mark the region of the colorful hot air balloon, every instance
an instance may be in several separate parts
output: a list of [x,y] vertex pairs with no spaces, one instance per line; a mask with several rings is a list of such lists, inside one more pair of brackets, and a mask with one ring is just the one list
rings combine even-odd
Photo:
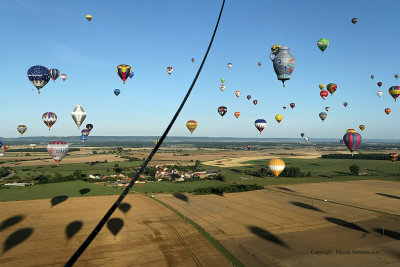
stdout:
[[328,95],[328,91],[324,90],[323,89],[320,93],[321,98],[324,100],[325,100]]
[[318,40],[317,44],[318,48],[322,51],[322,54],[329,45],[329,40],[325,38],[321,38],[323,39]]
[[382,86],[382,82],[378,82],[377,84],[380,88]]
[[235,95],[238,97],[241,95],[241,91],[235,91]]
[[61,160],[67,155],[69,148],[68,144],[66,142],[62,141],[53,141],[49,143],[47,147],[47,150],[50,156],[57,162],[57,166],[58,166]]
[[38,92],[39,93],[40,93],[40,89],[44,87],[47,84],[51,77],[49,69],[43,66],[37,65],[29,68],[27,72],[28,79],[30,80],[33,85],[37,88]]
[[310,138],[308,137],[306,137],[304,138],[307,143],[308,143]]
[[261,134],[261,133],[264,129],[266,126],[266,121],[263,119],[257,119],[255,122],[255,127],[259,130],[260,134]]
[[226,86],[223,84],[222,83],[219,87],[222,92],[225,90]]
[[170,66],[166,68],[167,73],[170,75],[171,75],[173,71],[173,67]]
[[381,97],[383,93],[382,91],[378,91],[377,94],[380,98]]
[[62,74],[61,77],[61,78],[65,83],[66,78],[67,80],[67,75],[66,74]]
[[238,119],[240,115],[240,112],[234,112],[234,116]]
[[4,152],[5,151],[7,151],[9,147],[8,145],[3,145]]
[[302,136],[300,137],[304,137],[305,134],[303,133],[299,134]]
[[283,106],[283,110],[286,110],[286,106]]
[[275,53],[271,51],[270,58],[273,63],[274,70],[277,76],[278,80],[282,81],[283,87],[285,87],[285,81],[290,80],[290,79],[295,67],[295,59],[291,53],[290,52],[290,47],[280,47],[278,50],[278,54],[275,55]]
[[257,105],[258,101],[259,100],[253,100],[253,104],[256,105]]
[[221,116],[222,118],[227,112],[227,107],[223,106],[219,106],[221,107],[218,107],[218,112]]
[[247,95],[247,99],[250,100],[251,99],[251,95]]
[[262,66],[262,62],[258,62],[258,66],[261,67]]
[[322,122],[326,119],[327,115],[328,114],[324,112],[320,112],[319,115],[319,116],[322,121]]
[[280,174],[281,174],[285,167],[285,162],[283,160],[279,159],[275,158],[277,159],[271,159],[268,166],[270,171],[274,174],[277,179]]
[[3,143],[2,142],[0,139],[0,148],[1,148]]
[[290,107],[293,109],[295,107],[295,103],[290,103]]
[[54,82],[60,75],[60,71],[57,69],[50,69],[50,76],[53,80]]
[[247,145],[246,149],[247,148],[249,150],[253,147],[251,145]]
[[361,142],[362,138],[360,134],[356,132],[348,132],[343,136],[343,140],[345,144],[350,151],[353,156],[353,153],[357,148]]
[[85,119],[87,114],[86,113],[86,112],[80,104],[78,104],[74,109],[71,114],[72,117],[74,121],[78,127],[78,129]]
[[19,125],[17,126],[17,130],[22,136],[27,129],[27,126],[25,125]]
[[400,87],[398,86],[393,86],[389,88],[389,93],[395,100],[396,102],[397,100],[397,99],[400,95]]
[[325,110],[328,112],[330,109],[330,107],[325,107]]
[[120,89],[114,89],[114,93],[117,97],[120,93]]
[[349,129],[346,131],[346,135],[348,133],[356,133],[356,130],[354,129]]
[[159,139],[156,139],[153,141],[154,145],[157,145],[159,141]]
[[123,82],[124,85],[125,83],[125,82],[130,75],[132,71],[132,69],[129,65],[123,64],[121,64],[117,66],[116,71],[118,75]]
[[48,126],[49,130],[50,130],[50,129],[55,123],[57,121],[57,117],[55,113],[51,112],[47,112],[43,114],[42,117],[43,122]]
[[320,91],[321,89],[322,91],[325,87],[325,84],[319,84]]
[[81,135],[80,138],[81,142],[84,143],[85,143],[88,138],[86,135]]
[[221,78],[221,82],[224,83],[225,83],[225,78]]
[[358,19],[356,18],[354,18],[350,21],[354,24],[356,24],[358,21]]
[[227,65],[229,69],[230,68],[232,67],[232,63],[228,63]]
[[344,102],[343,105],[345,107],[349,106],[348,105],[348,102]]
[[89,132],[93,129],[93,125],[91,124],[87,124],[86,127],[87,130],[89,130]]
[[374,79],[375,76],[374,75],[370,75],[371,79]]
[[89,134],[89,130],[88,129],[84,129],[81,131],[81,135],[83,135],[88,136]]
[[386,114],[389,115],[391,111],[391,109],[390,108],[386,108],[385,111]]
[[395,74],[394,77],[397,79],[400,77],[399,74]]
[[334,83],[330,83],[327,85],[327,89],[332,96],[333,94],[337,89],[337,85]]
[[119,147],[113,152],[119,157],[122,156],[123,152],[124,152],[123,148]]
[[398,158],[398,153],[389,153],[389,157],[393,164]]
[[193,62],[195,62],[195,59],[193,58],[190,60]]
[[194,120],[189,120],[186,124],[187,127],[191,133],[192,135],[193,131],[197,128],[197,122]]
[[282,121],[283,117],[281,114],[277,114],[275,117],[275,118],[278,123],[278,124]]
[[359,127],[361,131],[364,131],[365,127],[365,125],[360,125]]
[[277,45],[273,45],[271,48],[271,52],[275,55],[277,55],[279,50],[279,48],[283,47],[282,46],[278,44]]
[[135,77],[134,76],[134,73],[133,70],[129,76],[131,78]]
[[86,15],[86,19],[90,22],[92,19],[92,15],[88,14]]

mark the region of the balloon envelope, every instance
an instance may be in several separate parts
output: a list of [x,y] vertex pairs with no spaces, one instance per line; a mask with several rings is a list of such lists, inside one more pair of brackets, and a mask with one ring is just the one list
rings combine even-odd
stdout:
[[66,142],[62,141],[52,141],[54,142],[50,142],[47,147],[47,150],[50,156],[58,163],[67,155],[69,148],[68,144]]
[[278,124],[282,121],[283,117],[281,114],[277,114],[275,117],[275,118],[278,123]]
[[86,112],[80,104],[78,104],[74,109],[71,114],[72,117],[74,121],[78,127],[78,130],[81,124],[82,124],[86,117]]
[[332,96],[333,94],[337,89],[337,85],[334,83],[330,83],[327,85],[327,89]]
[[398,86],[393,86],[389,88],[389,93],[395,100],[396,102],[397,100],[397,99],[400,95],[400,87]]
[[266,121],[263,119],[257,119],[255,122],[255,127],[259,130],[260,134],[261,134],[261,133],[264,129],[266,126]]
[[381,97],[383,93],[382,91],[378,91],[377,94],[380,98]]
[[290,107],[293,109],[295,107],[295,103],[290,103]]
[[235,91],[235,95],[238,97],[241,95],[241,91]]
[[22,136],[23,134],[27,129],[27,126],[25,125],[19,125],[17,126],[17,130]]
[[365,125],[361,125],[359,126],[360,130],[364,131],[363,130],[365,129]]
[[117,66],[116,71],[118,75],[123,82],[124,85],[126,80],[129,76],[130,78],[131,71],[132,73],[132,69],[129,65],[123,64],[121,64]]
[[86,19],[90,22],[92,19],[92,15],[88,14],[86,15]]
[[327,92],[329,91],[323,90],[320,92],[321,99],[322,97],[324,101],[325,100],[329,93]]
[[329,45],[329,40],[325,38],[321,38],[323,39],[318,40],[317,44],[318,48],[322,51],[322,54]]
[[223,106],[219,106],[221,107],[218,107],[218,112],[221,116],[222,118],[227,112],[227,107]]
[[257,105],[258,101],[259,100],[253,100],[253,104],[256,105]]
[[222,92],[225,90],[226,86],[223,84],[222,83],[219,87]]
[[197,122],[194,120],[189,120],[186,124],[187,127],[191,133],[192,135],[193,131],[197,128]]
[[117,97],[120,93],[120,89],[114,89],[114,93]]
[[45,86],[48,82],[49,81],[51,76],[50,74],[50,70],[43,66],[37,65],[35,66],[33,66],[28,69],[27,74],[28,78],[35,87],[39,90]]
[[391,109],[390,108],[386,108],[385,111],[386,114],[389,115],[391,111]]
[[323,84],[319,84],[320,91],[321,89],[322,91],[325,87],[325,85]]
[[47,112],[43,114],[42,117],[43,122],[48,126],[48,127],[50,131],[50,128],[54,125],[57,120],[57,115],[55,113],[51,112]]
[[60,71],[57,69],[50,69],[50,75],[54,82],[60,75]]
[[279,159],[271,159],[268,166],[270,171],[274,174],[277,179],[280,174],[281,174],[285,167],[285,162],[283,160]]
[[170,75],[173,71],[173,67],[170,66],[166,68],[168,74]]
[[345,144],[352,154],[355,151],[361,142],[362,139],[360,134],[359,134],[355,132],[348,132],[343,136],[343,140]]
[[238,119],[240,115],[240,112],[234,112],[234,116]]
[[320,112],[319,115],[319,116],[322,121],[322,122],[326,119],[327,115],[328,114],[324,112]]
[[351,20],[353,24],[356,24],[358,21],[358,19],[356,18],[354,18]]
[[87,130],[89,130],[89,132],[93,129],[93,125],[91,124],[87,124],[86,127]]

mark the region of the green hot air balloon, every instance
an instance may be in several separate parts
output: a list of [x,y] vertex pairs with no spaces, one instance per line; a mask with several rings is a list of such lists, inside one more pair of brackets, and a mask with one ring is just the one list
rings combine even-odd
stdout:
[[318,48],[322,51],[322,54],[325,50],[329,45],[329,40],[325,38],[321,38],[323,39],[320,39],[317,43]]
[[221,78],[221,82],[224,83],[225,83],[225,78]]

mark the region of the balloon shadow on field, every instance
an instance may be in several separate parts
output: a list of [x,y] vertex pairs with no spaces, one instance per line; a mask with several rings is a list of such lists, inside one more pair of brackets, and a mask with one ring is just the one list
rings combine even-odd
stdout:
[[53,207],[67,200],[68,198],[68,196],[64,195],[59,195],[61,196],[57,196],[51,199],[51,203],[52,207]]
[[121,203],[118,207],[122,212],[126,214],[131,208],[131,205],[128,203]]
[[25,216],[23,215],[17,215],[12,217],[11,217],[3,221],[0,226],[0,232],[7,228],[12,226],[20,222],[24,219]]
[[285,191],[292,192],[296,192],[296,191],[285,187],[277,186],[275,187],[277,188]]
[[290,203],[293,205],[303,208],[311,210],[321,212],[325,212],[311,205],[305,203],[292,201]]
[[107,221],[107,227],[114,236],[116,237],[119,232],[122,228],[124,224],[123,220],[119,218],[113,218]]
[[359,231],[366,233],[370,233],[367,230],[353,223],[343,220],[331,217],[325,217],[325,220],[334,224],[338,225],[351,229]]
[[80,231],[83,225],[83,222],[81,221],[74,221],[70,223],[69,223],[66,228],[65,231],[66,236],[68,240],[72,238],[74,235]]
[[257,236],[263,239],[276,244],[285,248],[289,249],[289,247],[286,243],[276,236],[268,231],[259,227],[255,226],[247,226],[250,231]]
[[84,189],[80,189],[79,191],[81,195],[87,194],[87,193],[91,191],[91,189],[89,188],[82,188]]
[[33,232],[33,228],[23,228],[11,234],[5,241],[3,245],[3,254],[10,249],[18,245],[26,240]]
[[394,239],[399,240],[400,240],[400,233],[395,231],[393,231],[386,229],[377,228],[373,228],[373,229],[375,232],[385,236],[387,236]]
[[189,200],[187,196],[183,194],[179,193],[173,193],[173,195],[174,197],[183,201],[188,202]]
[[400,199],[400,197],[398,196],[388,194],[382,193],[374,193],[381,196],[389,197],[388,198]]

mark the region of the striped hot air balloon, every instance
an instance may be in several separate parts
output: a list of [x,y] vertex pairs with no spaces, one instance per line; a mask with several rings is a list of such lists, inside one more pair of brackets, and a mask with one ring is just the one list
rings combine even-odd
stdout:
[[361,142],[362,138],[360,134],[358,133],[353,129],[349,129],[343,137],[343,140],[345,144],[352,154],[353,156],[353,153],[357,148]]
[[187,127],[191,133],[192,135],[193,131],[197,128],[197,122],[194,120],[189,120],[186,124]]
[[398,153],[389,153],[389,157],[393,164],[398,158]]
[[261,135],[261,133],[264,129],[266,126],[266,121],[263,119],[257,119],[255,122],[255,126],[260,133]]
[[397,99],[400,95],[400,87],[398,86],[393,86],[389,88],[389,93],[395,100],[396,102],[397,100]]
[[129,65],[123,64],[117,66],[116,71],[118,75],[121,79],[123,82],[124,85],[126,80],[128,78],[129,78],[132,71],[132,69]]
[[234,116],[238,119],[240,115],[240,112],[234,112]]
[[280,174],[281,174],[285,167],[285,162],[283,160],[279,159],[275,158],[277,159],[271,159],[268,166],[270,171],[274,174],[277,179]]
[[386,108],[385,111],[386,114],[389,115],[391,111],[391,109],[390,108]]
[[47,112],[43,114],[42,117],[43,122],[48,126],[48,127],[50,131],[50,128],[54,125],[57,120],[57,115],[55,113],[51,112]]
[[60,71],[57,69],[50,69],[50,76],[54,82],[55,82],[55,81],[60,75]]

